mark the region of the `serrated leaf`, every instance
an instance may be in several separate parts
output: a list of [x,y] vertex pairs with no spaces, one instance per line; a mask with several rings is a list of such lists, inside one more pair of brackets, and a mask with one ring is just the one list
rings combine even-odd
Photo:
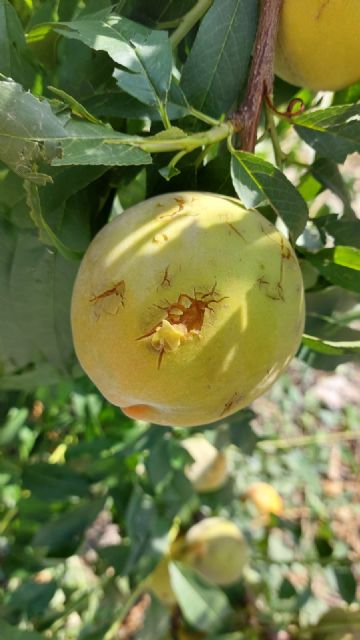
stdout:
[[181,85],[189,103],[196,108],[212,116],[217,117],[226,112],[234,105],[240,90],[246,79],[251,54],[256,31],[257,19],[257,3],[246,0],[215,0],[213,5],[206,14],[202,21],[195,40],[182,72]]
[[216,631],[221,625],[226,617],[232,612],[228,601],[223,591],[207,582],[187,566],[179,562],[173,563],[172,561],[169,565],[169,572],[171,585],[175,593],[178,604],[186,621],[198,630],[206,632]]
[[47,176],[38,175],[34,169],[33,164],[39,161],[49,162],[59,154],[59,147],[58,138],[62,138],[66,135],[63,127],[51,110],[47,101],[41,101],[30,93],[24,91],[20,85],[12,81],[0,81],[0,159],[20,176],[42,183],[47,182]]
[[132,137],[116,132],[110,127],[82,121],[69,120],[64,127],[65,137],[61,140],[62,156],[53,159],[52,166],[86,165],[99,166],[97,165],[114,166],[150,164],[152,161],[150,154],[142,150],[127,144],[122,144],[122,140],[131,138]]
[[53,27],[65,37],[77,39],[93,49],[106,52],[121,68],[115,69],[114,76],[118,84],[123,90],[144,103],[153,106],[158,106],[159,102],[165,104],[170,86],[172,69],[172,53],[170,43],[166,32],[152,30],[121,16],[112,15],[108,16],[105,21],[99,13],[99,16],[86,16],[82,19],[66,23],[56,23]]
[[294,239],[304,230],[308,216],[308,209],[305,201],[285,175],[270,163],[250,153],[241,151],[233,151],[231,165],[231,173],[234,187],[239,197],[247,207],[255,207],[267,202],[273,210],[285,223]]
[[360,354],[360,339],[357,341],[331,341],[306,334],[304,334],[302,338],[303,344],[314,351],[330,355],[359,354]]
[[360,278],[359,274],[360,266],[360,249],[352,247],[338,246],[330,249],[324,249],[316,253],[306,252],[306,259],[329,281],[346,289],[360,293]]
[[332,159],[339,163],[343,163],[348,155],[360,150],[360,105],[347,105],[343,106],[334,106],[327,109],[311,111],[296,117],[295,124],[295,128],[301,138],[317,151],[319,155]]

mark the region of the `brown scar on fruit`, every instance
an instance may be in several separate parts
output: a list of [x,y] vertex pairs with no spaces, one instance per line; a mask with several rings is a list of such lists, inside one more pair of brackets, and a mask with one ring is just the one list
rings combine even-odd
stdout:
[[[260,222],[260,227],[263,233],[277,245],[280,249],[280,266],[279,279],[274,288],[276,292],[272,294],[266,293],[267,297],[273,300],[285,301],[283,288],[284,266],[284,261],[291,261],[295,262],[295,258],[289,247],[285,246],[284,238],[280,235],[280,243],[276,240],[266,232],[262,224]],[[264,284],[270,284],[264,282],[261,277],[257,281],[259,285]]]
[[125,280],[121,280],[112,287],[104,291],[99,294],[94,294],[89,300],[90,303],[96,302],[109,296],[120,296],[120,301],[123,307],[124,306]]
[[240,402],[242,400],[243,396],[240,392],[235,392],[231,398],[226,402],[220,414],[220,418],[224,415]]
[[153,327],[146,333],[136,339],[138,341],[146,339],[151,339],[151,345],[159,354],[157,366],[159,370],[165,352],[174,352],[187,340],[192,339],[194,336],[201,337],[201,330],[203,326],[205,313],[207,309],[211,312],[215,311],[210,305],[215,304],[219,304],[229,296],[220,297],[220,295],[216,290],[216,281],[213,287],[210,291],[204,293],[198,292],[194,289],[194,296],[181,292],[176,301],[171,303],[166,300],[167,306],[163,307],[157,305],[159,309],[165,311],[165,316]]
[[[103,291],[102,293],[92,295],[89,299],[89,302],[94,305],[96,319],[98,318],[101,310],[103,310],[108,313],[111,313],[110,311],[103,307],[102,303],[106,303],[106,300],[111,300],[112,297],[117,298],[120,305],[123,307],[125,306],[125,290],[126,288],[124,280],[121,280],[112,287]],[[119,307],[115,307],[115,309],[112,313],[117,313]],[[99,308],[101,305],[101,309]]]
[[243,234],[231,223],[227,223],[228,226],[242,239],[245,243],[247,242]]
[[261,287],[265,285],[269,285],[270,284],[268,280],[265,279],[263,275],[257,279],[257,283],[259,287],[260,290],[261,288]]
[[177,204],[177,208],[174,212],[170,213],[164,213],[157,216],[159,220],[160,219],[168,218],[172,218],[180,214],[183,210],[185,206],[185,201],[183,198],[179,197],[178,198],[174,198],[174,200]]
[[315,17],[315,20],[319,20],[321,16],[321,15],[327,6],[328,5],[329,5],[330,0],[324,0],[322,4],[321,4]]
[[165,287],[169,287],[171,286],[171,282],[169,274],[169,265],[168,265],[165,270],[162,281],[160,286]]

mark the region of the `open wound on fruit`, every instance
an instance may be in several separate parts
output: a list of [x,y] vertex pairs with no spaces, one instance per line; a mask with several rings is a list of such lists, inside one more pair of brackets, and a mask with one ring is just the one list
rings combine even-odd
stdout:
[[165,317],[147,333],[136,339],[139,340],[148,340],[155,351],[159,351],[158,364],[159,369],[164,353],[175,352],[185,341],[196,337],[200,338],[206,309],[213,313],[212,304],[218,304],[228,297],[226,296],[219,298],[220,294],[215,290],[216,282],[214,286],[208,293],[201,294],[195,291],[193,296],[181,292],[176,302],[168,303],[166,307],[158,307],[167,313]]
[[89,302],[94,306],[94,313],[97,320],[101,313],[102,312],[116,315],[120,306],[125,307],[125,280],[121,280],[111,287],[103,291],[98,294],[94,294],[89,298]]

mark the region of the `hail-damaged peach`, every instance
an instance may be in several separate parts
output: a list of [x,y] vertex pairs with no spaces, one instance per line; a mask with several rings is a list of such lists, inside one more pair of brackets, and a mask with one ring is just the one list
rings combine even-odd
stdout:
[[75,349],[82,367],[105,397],[131,417],[164,425],[190,426],[213,422],[229,415],[248,404],[267,389],[287,365],[298,348],[304,321],[304,300],[301,274],[295,254],[287,239],[257,211],[245,209],[237,200],[209,193],[183,192],[158,196],[136,205],[115,218],[98,233],[85,254],[74,286],[71,317]]

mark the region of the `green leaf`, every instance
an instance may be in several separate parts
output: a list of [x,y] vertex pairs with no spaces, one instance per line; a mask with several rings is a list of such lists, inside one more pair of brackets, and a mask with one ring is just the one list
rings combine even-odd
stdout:
[[81,20],[65,23],[56,23],[53,28],[66,37],[77,39],[93,49],[107,52],[110,57],[121,67],[114,70],[114,76],[119,86],[125,91],[142,102],[151,106],[158,106],[159,102],[165,104],[170,86],[172,69],[172,53],[170,43],[166,32],[152,30],[120,16],[110,15],[105,21],[101,13],[97,15],[86,16]]
[[57,464],[50,464],[43,462],[39,462],[25,467],[23,478],[24,487],[30,491],[34,496],[41,500],[52,501],[62,500],[72,496],[86,497],[89,492],[87,481],[79,474],[73,471],[65,465]]
[[80,544],[81,537],[87,528],[91,525],[105,505],[105,498],[99,498],[95,500],[86,502],[39,528],[32,542],[34,546],[46,547],[50,551],[54,551],[65,546],[74,549]]
[[0,73],[17,81],[22,83],[27,87],[31,85],[34,73],[27,59],[26,43],[21,23],[14,7],[6,0],[0,0]]
[[251,54],[256,31],[257,19],[257,3],[246,0],[216,0],[202,21],[195,40],[183,69],[181,81],[181,86],[190,104],[194,107],[212,116],[217,117],[229,110],[234,105],[240,90],[246,79]]
[[37,633],[37,632],[21,630],[10,625],[2,619],[1,624],[1,640],[43,640],[43,636]]
[[329,281],[346,289],[360,293],[360,279],[358,271],[360,270],[360,249],[352,247],[339,246],[329,249],[324,249],[316,253],[308,252],[304,252],[308,261]]
[[51,110],[47,101],[41,101],[28,92],[24,91],[20,85],[12,81],[0,81],[0,160],[21,176],[43,184],[49,180],[48,176],[36,173],[33,164],[41,161],[49,162],[59,154],[59,145],[57,139],[62,138],[66,135],[63,127]]
[[[4,220],[0,220],[0,343],[0,361],[5,378],[10,374],[27,374],[31,377],[36,367],[41,364],[44,368],[42,381],[47,382],[70,373],[74,360],[69,318],[69,311],[72,286],[77,269],[77,264],[66,260],[56,253],[51,252],[40,243],[32,231],[20,230]],[[0,388],[10,384],[0,375]]]
[[213,586],[192,570],[179,562],[173,563],[172,561],[169,565],[169,573],[172,587],[175,593],[178,604],[186,621],[198,630],[206,632],[214,632],[220,627],[226,617],[232,612],[228,601],[223,591],[217,587]]
[[346,245],[350,247],[354,247],[360,249],[360,219],[349,220],[345,220],[342,218],[338,219],[333,215],[324,218],[320,218],[315,222],[322,228],[324,228],[327,233],[333,237],[338,245]]
[[357,583],[352,570],[350,566],[348,567],[335,567],[334,571],[339,591],[344,601],[350,604],[356,600]]
[[78,165],[101,165],[112,166],[133,165],[150,164],[152,161],[150,155],[142,150],[126,144],[122,144],[122,140],[131,138],[132,137],[116,132],[109,126],[94,124],[87,122],[70,119],[64,127],[65,136],[61,141],[62,155],[53,160],[52,165],[55,166]]
[[267,202],[273,210],[285,223],[294,239],[298,237],[304,229],[308,218],[308,209],[305,201],[285,175],[270,163],[248,152],[234,151],[232,155],[231,166],[231,171],[233,183],[238,196],[244,203],[246,207],[254,207]]
[[13,610],[21,612],[30,618],[34,616],[37,616],[45,611],[54,595],[58,586],[56,582],[53,580],[43,583],[38,583],[33,580],[28,580],[23,583],[11,594],[8,605]]
[[355,215],[352,209],[350,195],[346,184],[341,174],[337,165],[333,160],[326,158],[317,158],[310,168],[312,174],[318,182],[320,182],[325,188],[329,189],[338,196],[344,205],[345,211]]
[[296,117],[295,124],[295,128],[301,138],[317,151],[319,155],[332,159],[339,163],[343,163],[348,154],[360,151],[360,123],[359,119],[360,111],[360,105],[344,105],[342,106],[336,106],[321,110],[311,111]]
[[317,352],[329,355],[339,355],[355,353],[360,354],[360,339],[357,341],[330,341],[306,334],[303,334],[302,341],[304,345]]
[[28,205],[31,218],[39,231],[39,237],[40,241],[55,248],[64,258],[71,260],[80,260],[82,256],[82,252],[76,252],[66,246],[56,235],[43,217],[40,199],[37,185],[30,180],[24,180],[24,187],[27,194],[26,201]]
[[7,414],[6,419],[4,423],[1,427],[0,436],[0,446],[5,446],[12,442],[17,436],[19,432],[24,425],[29,413],[26,408],[20,408],[12,407]]
[[79,102],[73,97],[64,91],[55,87],[49,85],[47,89],[56,95],[66,104],[70,107],[71,111],[74,115],[89,121],[95,124],[102,124],[100,120],[95,117]]

